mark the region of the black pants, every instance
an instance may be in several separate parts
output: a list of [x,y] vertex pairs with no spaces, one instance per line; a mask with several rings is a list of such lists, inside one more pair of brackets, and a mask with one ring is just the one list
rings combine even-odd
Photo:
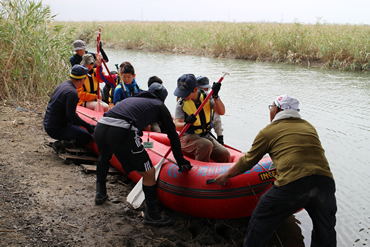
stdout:
[[275,229],[290,216],[303,207],[307,211],[313,222],[313,227],[311,241],[311,246],[323,247],[336,246],[336,233],[335,229],[336,219],[335,215],[337,210],[335,194],[335,185],[334,180],[326,176],[313,175],[299,179],[284,186],[279,187],[275,185],[264,194],[261,198],[251,217],[248,228],[244,247],[266,246],[266,244],[272,236]]
[[113,153],[120,163],[126,175],[128,175],[132,170],[143,171],[148,171],[153,167],[152,163],[145,149],[142,144],[142,140],[138,135],[137,131],[130,130],[98,123],[94,131],[94,138],[98,148],[99,156],[97,167],[97,181],[105,181],[109,168]]
[[92,140],[92,135],[87,131],[79,126],[73,125],[74,124],[70,124],[62,128],[45,128],[46,133],[51,137],[58,140],[76,140],[77,144],[78,147],[82,147],[87,144]]

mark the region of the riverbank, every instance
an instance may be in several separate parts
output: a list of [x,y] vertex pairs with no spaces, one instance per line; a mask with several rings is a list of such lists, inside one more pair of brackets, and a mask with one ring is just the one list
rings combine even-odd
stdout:
[[[57,156],[46,140],[47,135],[43,129],[42,124],[45,105],[36,103],[28,103],[19,105],[15,102],[2,102],[0,109],[1,114],[0,129],[0,182],[0,201],[1,205],[0,218],[0,241],[3,246],[181,246],[242,246],[249,218],[245,218],[230,220],[211,220],[192,217],[180,214],[159,204],[160,211],[172,217],[172,222],[170,226],[160,228],[143,225],[141,213],[145,207],[134,210],[127,203],[125,199],[135,184],[122,175],[108,175],[107,187],[110,198],[104,205],[94,206],[95,186],[95,173],[87,174],[83,172],[81,167],[73,164],[67,164]],[[303,238],[296,218],[292,217],[277,230],[277,234],[284,246],[303,246]],[[275,234],[269,242],[269,246],[281,246]]]
[[107,47],[118,49],[134,49],[155,52],[160,52],[206,56],[221,58],[242,59],[257,61],[297,64],[309,67],[332,68],[342,70],[356,70],[365,71],[369,69],[370,40],[368,34],[370,30],[370,25],[337,25],[318,22],[314,25],[297,23],[288,24],[272,23],[238,23],[216,22],[123,22],[57,22],[58,25],[65,25],[71,30],[75,30],[75,38],[84,40],[91,46],[95,46],[96,37],[95,33],[98,29],[98,24],[102,24],[102,39]]

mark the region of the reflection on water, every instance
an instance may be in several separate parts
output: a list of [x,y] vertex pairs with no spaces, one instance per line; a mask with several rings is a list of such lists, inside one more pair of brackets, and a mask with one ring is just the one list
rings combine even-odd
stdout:
[[[329,71],[314,69],[309,69],[298,66],[264,63],[257,63],[240,60],[221,60],[194,56],[150,53],[124,50],[115,50],[105,49],[110,61],[108,65],[110,70],[115,70],[114,64],[129,60],[135,68],[137,82],[143,89],[147,89],[147,81],[150,76],[156,75],[162,79],[169,93],[165,103],[174,115],[176,98],[173,94],[176,87],[177,78],[186,73],[192,73],[196,76],[206,76],[212,81],[218,81],[224,71],[231,74],[224,79],[220,92],[220,96],[226,107],[226,114],[222,118],[224,129],[225,143],[247,152],[257,132],[269,123],[269,112],[267,107],[278,95],[287,93],[296,97],[300,102],[301,116],[314,125],[320,137],[336,181],[338,210],[337,221],[338,246],[361,246],[368,241],[370,209],[369,189],[370,159],[370,85],[367,73]],[[305,244],[309,247],[312,224],[305,210],[295,215],[300,222]]]

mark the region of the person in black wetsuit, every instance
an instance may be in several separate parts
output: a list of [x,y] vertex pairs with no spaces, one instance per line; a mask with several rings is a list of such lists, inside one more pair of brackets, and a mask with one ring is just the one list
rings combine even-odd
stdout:
[[181,149],[181,144],[168,108],[165,106],[164,101],[168,94],[164,86],[158,83],[153,83],[148,90],[140,92],[116,104],[112,109],[105,113],[98,123],[95,129],[94,138],[98,148],[99,156],[97,167],[97,174],[95,204],[99,205],[104,203],[108,197],[106,189],[106,179],[113,153],[121,164],[126,175],[135,170],[144,177],[142,184],[145,197],[146,210],[144,220],[144,224],[160,225],[165,225],[170,222],[170,217],[158,214],[155,209],[156,203],[157,188],[155,177],[155,170],[148,154],[142,144],[141,136],[143,128],[154,122],[160,122],[162,127],[166,132],[171,144],[172,150],[175,158],[180,169],[184,167],[188,169],[192,167],[189,161],[184,158]]
[[[79,99],[78,96],[77,88],[82,86],[86,78],[87,78],[88,70],[85,66],[79,65],[74,65],[70,74],[70,79],[64,82],[57,87],[53,93],[48,103],[44,119],[44,127],[47,134],[51,137],[58,140],[53,144],[53,148],[57,153],[64,148],[82,147],[87,144],[92,140],[92,134],[94,130],[94,126],[89,124],[83,120],[77,115],[76,110],[77,104]],[[84,127],[85,129],[81,128],[80,126]]]

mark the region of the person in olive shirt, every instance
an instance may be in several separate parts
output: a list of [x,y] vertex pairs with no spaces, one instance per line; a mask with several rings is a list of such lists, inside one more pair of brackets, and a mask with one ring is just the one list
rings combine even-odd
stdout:
[[[81,87],[87,77],[88,70],[85,66],[79,65],[74,65],[70,74],[70,79],[64,82],[57,87],[53,93],[48,103],[44,119],[44,127],[47,134],[51,137],[58,140],[53,144],[53,148],[57,153],[61,151],[65,148],[81,147],[89,143],[92,139],[92,134],[94,130],[94,127],[83,120],[77,115],[76,110],[77,104],[79,100],[78,95],[77,88]],[[85,129],[81,128],[80,126],[84,127]]]
[[335,183],[317,133],[314,127],[308,122],[302,119],[299,113],[299,103],[297,99],[288,95],[281,95],[269,106],[271,123],[259,132],[247,154],[239,159],[237,163],[225,173],[221,174],[215,178],[215,183],[222,186],[231,178],[241,174],[250,169],[268,152],[277,170],[276,180],[272,188],[262,195],[250,219],[244,246],[266,246],[274,231],[283,221],[303,207],[311,217],[313,224],[311,246],[336,246],[336,233],[335,229],[337,208],[335,194]]

